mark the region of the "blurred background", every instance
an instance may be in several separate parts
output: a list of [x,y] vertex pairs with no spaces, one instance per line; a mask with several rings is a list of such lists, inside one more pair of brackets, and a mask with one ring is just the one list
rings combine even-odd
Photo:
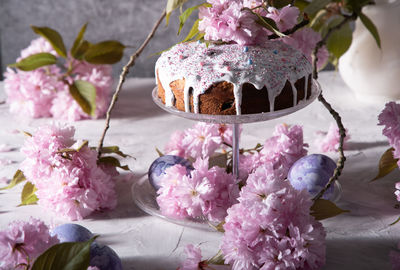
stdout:
[[[135,47],[125,49],[124,57],[119,63],[113,66],[114,76],[118,76],[124,64],[128,61],[129,55],[135,51],[143,41],[160,15],[166,4],[166,0],[56,0],[0,0],[0,74],[2,74],[8,64],[14,63],[21,50],[29,45],[31,40],[39,36],[31,30],[30,25],[47,26],[57,30],[63,37],[67,48],[71,47],[75,37],[84,23],[89,22],[85,37],[93,43],[104,40],[115,39],[120,41],[124,44]],[[129,77],[154,77],[154,66],[157,56],[150,56],[161,51],[182,40],[192,24],[188,23],[187,27],[179,37],[176,35],[179,23],[177,16],[171,16],[170,24],[167,28],[164,23],[158,30],[154,38],[129,73]]]

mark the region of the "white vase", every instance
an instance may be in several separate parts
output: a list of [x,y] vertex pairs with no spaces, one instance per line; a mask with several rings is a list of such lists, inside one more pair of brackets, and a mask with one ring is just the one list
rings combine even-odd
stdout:
[[340,58],[339,65],[339,71],[344,81],[354,92],[357,98],[362,101],[377,103],[400,99],[400,0],[388,1],[378,0],[376,5],[365,7],[363,11],[374,23],[378,29],[381,40],[381,51],[377,46],[375,40],[359,19],[356,21],[355,30],[353,34],[353,41],[348,51]]

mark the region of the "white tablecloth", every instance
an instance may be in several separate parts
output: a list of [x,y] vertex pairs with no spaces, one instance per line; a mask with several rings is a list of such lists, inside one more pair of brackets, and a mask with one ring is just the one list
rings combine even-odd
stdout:
[[[146,173],[149,166],[156,157],[155,147],[162,149],[174,129],[182,129],[192,126],[194,122],[169,115],[157,107],[151,99],[151,91],[154,86],[154,79],[133,79],[128,80],[120,97],[111,122],[111,126],[105,141],[105,145],[119,145],[123,151],[135,157],[126,161],[134,171],[134,177],[130,180],[119,179],[117,186],[118,195],[118,207],[113,211],[94,214],[77,223],[84,225],[96,234],[101,235],[98,241],[107,244],[115,250],[121,258],[125,269],[176,269],[183,257],[183,248],[187,243],[201,244],[204,256],[212,256],[218,249],[221,234],[182,227],[148,215],[137,208],[132,201],[131,184]],[[340,179],[343,189],[342,197],[337,205],[352,212],[323,221],[327,234],[327,265],[323,269],[390,269],[388,253],[396,245],[400,235],[400,225],[389,226],[400,214],[400,210],[395,208],[394,184],[400,175],[397,171],[377,182],[368,183],[377,174],[377,166],[380,156],[388,147],[387,140],[381,134],[382,127],[377,126],[377,116],[384,104],[366,105],[358,102],[336,72],[320,73],[320,82],[326,97],[340,113],[351,136],[344,173]],[[332,118],[319,102],[316,101],[308,107],[291,115],[271,121],[244,125],[241,146],[253,146],[271,136],[272,131],[276,123],[300,124],[304,126],[305,140],[310,144],[309,153],[316,153],[315,148],[312,144],[316,130],[327,130]],[[3,103],[0,107],[0,144],[5,143],[17,148],[16,152],[0,153],[0,158],[12,159],[15,163],[0,168],[0,176],[11,177],[24,157],[18,151],[25,137],[10,133],[15,129],[32,132],[39,126],[52,120],[42,119],[30,120],[18,118],[9,114],[7,105]],[[68,222],[52,216],[37,205],[18,207],[22,185],[10,190],[0,192],[0,229],[4,229],[9,222],[16,219],[26,219],[30,216],[40,218],[50,224],[58,224]],[[87,139],[95,146],[103,129],[104,119],[76,122],[76,138]],[[0,100],[4,100],[3,84],[0,83]],[[337,153],[330,153],[331,158],[337,158]]]

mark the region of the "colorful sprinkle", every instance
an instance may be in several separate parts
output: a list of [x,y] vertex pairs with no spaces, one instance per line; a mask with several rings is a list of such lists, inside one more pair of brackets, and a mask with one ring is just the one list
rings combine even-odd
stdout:
[[278,54],[278,51],[277,50],[273,50],[274,55],[275,54]]
[[248,46],[244,46],[243,51],[244,52],[248,52],[249,51],[249,47]]

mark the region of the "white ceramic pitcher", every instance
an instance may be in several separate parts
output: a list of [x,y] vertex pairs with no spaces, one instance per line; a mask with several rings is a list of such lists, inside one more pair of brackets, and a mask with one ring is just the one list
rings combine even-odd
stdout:
[[348,51],[340,58],[339,65],[339,70],[342,77],[346,83],[354,92],[359,100],[368,102],[379,103],[385,102],[391,100],[400,100],[400,0],[376,0],[376,5],[365,7],[363,11],[374,23],[378,29],[381,40],[381,51],[372,36],[359,19],[356,22],[355,31],[353,34],[353,41]]

